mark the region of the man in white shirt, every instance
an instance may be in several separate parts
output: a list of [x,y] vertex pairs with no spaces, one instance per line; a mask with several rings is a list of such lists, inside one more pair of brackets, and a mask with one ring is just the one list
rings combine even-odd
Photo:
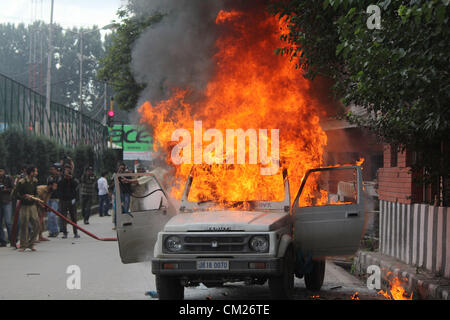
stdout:
[[109,204],[109,196],[108,183],[106,179],[107,173],[108,172],[104,172],[101,177],[97,182],[98,186],[99,206],[99,213],[100,217],[107,216],[111,216],[108,214]]

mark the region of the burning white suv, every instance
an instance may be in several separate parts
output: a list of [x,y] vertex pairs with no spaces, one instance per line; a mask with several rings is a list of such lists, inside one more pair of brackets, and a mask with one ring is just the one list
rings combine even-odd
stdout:
[[[150,173],[118,175],[115,180],[116,190],[116,208],[121,208],[123,192],[131,194],[131,210],[117,216],[117,230],[120,253],[123,264],[152,260],[152,272],[156,277],[157,290],[160,299],[184,299],[184,287],[202,284],[208,287],[222,286],[226,282],[246,282],[250,284],[264,284],[268,281],[271,293],[274,298],[290,299],[293,295],[294,277],[305,278],[306,287],[311,290],[319,290],[323,284],[325,269],[325,256],[352,255],[358,250],[364,222],[363,189],[361,167],[357,166],[312,169],[308,171],[292,204],[286,169],[280,174],[284,199],[280,201],[235,201],[215,203],[214,200],[192,201],[189,196],[195,176],[189,175],[178,212],[172,215],[172,204],[155,175]],[[125,176],[131,177],[128,187],[118,180]]]

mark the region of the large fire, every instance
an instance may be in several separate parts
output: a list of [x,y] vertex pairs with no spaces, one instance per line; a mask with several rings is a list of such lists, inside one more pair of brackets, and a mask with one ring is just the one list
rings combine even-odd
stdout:
[[[171,162],[170,155],[173,148],[178,142],[171,141],[173,132],[181,128],[189,130],[194,135],[193,121],[202,121],[204,130],[212,128],[221,130],[225,136],[226,129],[268,129],[279,129],[279,152],[281,167],[287,167],[292,195],[298,191],[302,179],[308,169],[323,166],[323,155],[327,140],[327,136],[319,124],[319,105],[309,93],[309,83],[287,58],[276,56],[273,50],[283,46],[280,36],[286,26],[276,18],[268,15],[263,9],[249,11],[220,11],[215,22],[222,31],[216,42],[215,71],[201,98],[194,99],[191,88],[173,88],[173,94],[169,99],[155,103],[147,102],[139,109],[142,116],[141,121],[152,126],[155,143],[155,151],[162,151],[168,155],[167,161],[174,166],[176,179],[173,183],[172,194],[175,198],[180,199],[184,184],[192,168],[190,164],[175,165]],[[267,179],[277,179],[261,175],[258,166],[246,165],[234,165],[233,172],[227,174],[226,179],[242,182],[235,185],[231,183],[222,189],[214,188],[215,182],[224,179],[224,166],[214,165],[212,166],[198,166],[194,173],[198,188],[191,191],[198,201],[214,198],[220,200],[239,199],[243,201],[252,200],[256,197],[268,200],[279,200],[279,195],[283,193],[283,183],[267,183]],[[269,145],[272,137],[268,134]],[[256,188],[259,194],[253,193]],[[247,163],[249,157],[247,148]]]

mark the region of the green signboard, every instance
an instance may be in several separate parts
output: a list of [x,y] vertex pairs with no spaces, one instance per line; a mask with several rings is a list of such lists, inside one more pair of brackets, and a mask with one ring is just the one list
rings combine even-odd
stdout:
[[135,125],[119,125],[113,125],[112,131],[110,128],[110,135],[112,142],[113,148],[119,149],[123,149],[124,155],[124,160],[151,160],[151,153],[153,149],[152,139],[148,132],[148,129]]

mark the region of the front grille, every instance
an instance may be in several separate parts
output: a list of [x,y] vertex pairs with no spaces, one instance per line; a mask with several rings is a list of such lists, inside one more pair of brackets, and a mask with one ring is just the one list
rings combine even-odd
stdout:
[[[254,235],[213,235],[215,236],[207,235],[191,235],[185,234],[187,235],[176,235],[181,238],[183,245],[183,249],[177,253],[199,254],[204,253],[246,253],[253,252],[249,246],[249,240]],[[169,235],[168,235],[163,238],[164,245],[162,250],[166,253],[172,253],[165,248],[165,241]]]
[[184,247],[186,252],[244,252],[248,242],[247,237],[239,236],[212,237],[210,236],[189,236],[184,238]]

